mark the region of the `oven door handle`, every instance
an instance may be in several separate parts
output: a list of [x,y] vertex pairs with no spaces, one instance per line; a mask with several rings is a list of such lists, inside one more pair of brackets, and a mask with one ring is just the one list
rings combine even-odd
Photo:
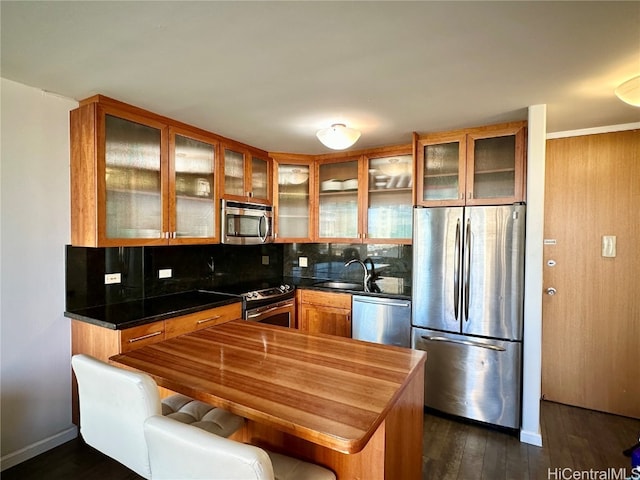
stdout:
[[257,313],[249,315],[247,315],[247,320],[261,316],[265,314],[273,312],[278,310],[282,308],[282,306],[277,306],[261,311]]

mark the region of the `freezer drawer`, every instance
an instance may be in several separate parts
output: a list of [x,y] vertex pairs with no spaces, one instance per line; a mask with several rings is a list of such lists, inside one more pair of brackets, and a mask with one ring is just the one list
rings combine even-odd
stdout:
[[447,333],[419,328],[412,328],[412,348],[427,351],[427,361],[425,371],[425,405],[443,412],[504,427],[520,428],[521,394],[521,343],[501,340],[493,340]]
[[352,312],[353,316],[352,329],[352,338],[366,341],[410,348],[411,324],[411,301],[401,299],[353,295],[352,300]]

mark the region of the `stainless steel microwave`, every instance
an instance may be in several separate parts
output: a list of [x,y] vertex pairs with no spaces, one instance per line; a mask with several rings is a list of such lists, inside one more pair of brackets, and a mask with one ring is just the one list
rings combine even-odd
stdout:
[[224,244],[247,245],[252,245],[270,243],[273,241],[273,207],[268,205],[222,200],[221,207],[221,240]]

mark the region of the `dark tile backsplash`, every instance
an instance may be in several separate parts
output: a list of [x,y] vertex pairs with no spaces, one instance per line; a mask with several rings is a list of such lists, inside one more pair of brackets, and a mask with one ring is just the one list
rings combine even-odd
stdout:
[[[151,247],[126,247],[92,248],[66,246],[66,307],[68,311],[198,289],[218,290],[223,286],[228,287],[244,283],[264,282],[270,286],[280,284],[284,277],[292,279],[296,284],[298,280],[350,279],[358,281],[362,279],[362,268],[355,264],[345,269],[344,263],[352,258],[364,259],[368,257],[372,259],[384,281],[397,282],[402,287],[410,287],[411,277],[412,247],[404,245],[319,244],[275,244],[256,246],[208,245]],[[104,276],[109,273],[121,273],[121,284],[104,285]],[[158,270],[168,268],[172,269],[172,278],[158,279]],[[307,257],[307,267],[299,267],[299,257]],[[268,257],[268,265],[263,264],[263,257]]]
[[[360,244],[305,244],[299,243],[285,245],[284,252],[284,275],[297,279],[335,280],[340,279],[362,282],[363,272],[362,267],[355,264],[345,267],[345,263],[354,258],[364,261],[367,257],[372,259],[379,275],[388,279],[397,279],[406,286],[411,286],[412,245]],[[302,268],[299,264],[300,257],[307,257],[307,266]]]
[[[265,281],[273,284],[281,282],[283,269],[283,245],[272,244],[261,246],[204,245],[187,246],[90,248],[66,246],[66,310],[74,310],[94,306],[146,298],[196,289],[209,289],[214,290],[223,285],[227,286],[246,282]],[[121,284],[104,285],[104,274],[121,272]],[[172,278],[158,279],[158,270],[172,268]],[[263,264],[263,257],[268,257],[268,265]]]

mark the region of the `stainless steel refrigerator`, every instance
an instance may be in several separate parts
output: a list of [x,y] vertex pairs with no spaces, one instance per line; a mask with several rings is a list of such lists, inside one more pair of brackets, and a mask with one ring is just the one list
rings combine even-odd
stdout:
[[447,413],[509,428],[519,428],[521,415],[521,358],[522,352],[525,216],[525,205],[415,208],[413,230],[413,274],[412,347],[427,352],[425,376],[425,405]]

